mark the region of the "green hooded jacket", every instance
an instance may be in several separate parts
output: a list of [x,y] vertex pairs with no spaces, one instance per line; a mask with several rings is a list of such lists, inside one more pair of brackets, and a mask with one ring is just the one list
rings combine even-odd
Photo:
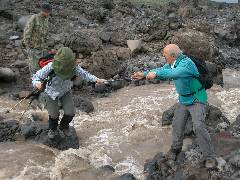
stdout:
[[61,47],[57,52],[54,57],[54,60],[52,65],[55,73],[58,76],[62,79],[65,80],[70,79],[74,76],[75,66],[75,55],[71,49],[67,47]]

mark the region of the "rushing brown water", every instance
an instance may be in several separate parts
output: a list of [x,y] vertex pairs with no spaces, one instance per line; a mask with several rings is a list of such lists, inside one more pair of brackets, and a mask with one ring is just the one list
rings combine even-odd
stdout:
[[[176,102],[177,98],[173,85],[159,84],[161,85],[130,86],[113,93],[108,97],[94,100],[95,112],[87,114],[78,111],[74,121],[74,126],[80,139],[80,149],[70,149],[66,151],[60,151],[36,144],[23,142],[0,143],[0,179],[13,179],[17,180],[34,179],[84,179],[88,180],[95,179],[108,179],[99,175],[96,169],[104,165],[110,165],[114,167],[117,175],[129,172],[133,174],[139,179],[144,179],[143,168],[144,162],[160,151],[165,152],[170,148],[171,142],[171,127],[161,127],[160,121],[163,112]],[[239,112],[240,104],[239,89],[233,89],[225,90],[216,86],[209,91],[210,103],[220,108],[225,114],[232,123]],[[11,102],[7,103],[0,99],[2,111],[12,104]],[[20,111],[15,110],[16,114],[21,112],[24,108],[20,107]],[[29,111],[26,115],[31,115]]]

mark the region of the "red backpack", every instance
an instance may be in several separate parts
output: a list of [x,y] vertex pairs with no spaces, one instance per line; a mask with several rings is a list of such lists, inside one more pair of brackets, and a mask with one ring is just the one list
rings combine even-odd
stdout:
[[48,51],[48,54],[45,56],[40,58],[38,62],[39,68],[41,69],[49,63],[54,61],[54,56],[56,52],[57,51]]

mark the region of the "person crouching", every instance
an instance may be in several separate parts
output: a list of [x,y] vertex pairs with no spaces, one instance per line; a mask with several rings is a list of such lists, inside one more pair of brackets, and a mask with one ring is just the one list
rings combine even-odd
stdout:
[[[84,70],[80,66],[75,63],[75,56],[72,50],[67,47],[63,47],[58,50],[54,57],[54,61],[49,63],[44,67],[35,73],[32,78],[32,82],[33,86],[40,90],[44,90],[45,101],[45,105],[49,115],[49,127],[48,136],[51,140],[58,134],[57,129],[61,130],[67,137],[71,135],[69,128],[69,124],[72,120],[75,114],[75,110],[73,101],[72,96],[71,87],[73,86],[73,82],[70,80],[75,76],[80,76],[83,80],[99,83],[103,83],[107,80],[100,79]],[[60,109],[59,102],[61,103],[64,113],[58,128],[58,124],[60,113]],[[43,87],[43,81],[47,78],[51,79],[47,82],[46,87]]]

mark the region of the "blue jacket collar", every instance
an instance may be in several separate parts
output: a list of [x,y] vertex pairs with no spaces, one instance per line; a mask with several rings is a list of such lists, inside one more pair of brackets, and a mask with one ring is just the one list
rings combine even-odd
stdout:
[[181,55],[177,57],[174,67],[177,67],[181,60],[187,57],[186,55],[181,54]]

